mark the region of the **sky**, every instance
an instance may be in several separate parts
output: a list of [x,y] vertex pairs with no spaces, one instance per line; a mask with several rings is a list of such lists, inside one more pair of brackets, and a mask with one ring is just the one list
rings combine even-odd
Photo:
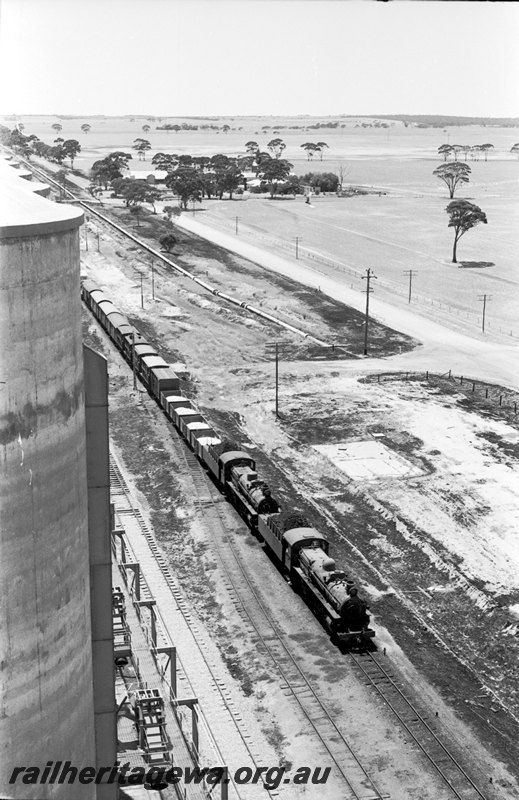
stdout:
[[519,3],[397,0],[385,3],[363,0],[0,0],[0,114],[154,115],[158,116],[239,115],[437,114],[475,116],[519,116]]

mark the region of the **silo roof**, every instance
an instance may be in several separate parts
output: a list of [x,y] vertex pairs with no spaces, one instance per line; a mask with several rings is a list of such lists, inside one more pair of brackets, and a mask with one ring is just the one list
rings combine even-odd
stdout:
[[36,193],[39,185],[21,178],[17,170],[12,167],[4,158],[0,158],[0,238],[11,238],[56,233],[77,228],[83,223],[84,218],[82,210],[72,205],[56,203],[49,200]]

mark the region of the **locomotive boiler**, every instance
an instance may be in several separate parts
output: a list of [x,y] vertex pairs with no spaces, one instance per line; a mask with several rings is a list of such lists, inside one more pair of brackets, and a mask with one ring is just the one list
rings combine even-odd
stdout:
[[246,467],[240,466],[233,466],[231,469],[231,478],[234,485],[255,510],[259,514],[277,513],[280,509],[279,505],[276,500],[272,497],[271,491],[267,483],[259,477],[257,472]]

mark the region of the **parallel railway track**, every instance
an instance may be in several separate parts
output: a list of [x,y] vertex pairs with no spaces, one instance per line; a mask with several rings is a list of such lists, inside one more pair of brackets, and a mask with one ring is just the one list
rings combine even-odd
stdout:
[[[216,528],[219,534],[212,538],[214,551],[226,573],[226,587],[237,599],[243,617],[251,628],[318,738],[343,777],[349,793],[343,796],[349,800],[380,800],[389,796],[382,794],[311,685],[284,641],[275,623],[246,572],[238,552],[226,536],[224,523],[218,505],[217,491],[210,481],[201,465],[180,436],[172,428],[172,438],[176,439],[177,453],[184,462],[192,478],[195,491],[194,498],[208,524]],[[401,725],[457,800],[486,800],[486,795],[480,790],[426,720],[405,696],[386,669],[373,654],[351,654],[352,659],[366,680],[389,707]],[[161,554],[151,532],[146,533],[144,524],[143,531],[168,583],[174,584],[169,568]],[[225,553],[231,553],[238,571],[228,569]],[[106,222],[118,229],[116,225],[100,215]],[[85,206],[92,214],[97,212]]]
[[406,696],[394,679],[389,669],[383,665],[373,653],[365,652],[363,653],[349,653],[350,656],[365,678],[395,715],[399,722],[449,788],[456,800],[487,800],[486,796],[473,781],[424,716]]
[[[390,796],[381,792],[315,689],[286,643],[285,638],[261,597],[232,539],[226,535],[224,522],[218,505],[221,495],[209,481],[205,471],[196,457],[177,434],[186,465],[194,479],[194,486],[202,488],[203,500],[197,498],[201,510],[212,530],[212,548],[225,575],[225,586],[237,600],[243,618],[279,676],[295,701],[307,722],[345,782],[347,794],[343,794],[344,800],[381,800]],[[233,568],[229,568],[229,561]]]

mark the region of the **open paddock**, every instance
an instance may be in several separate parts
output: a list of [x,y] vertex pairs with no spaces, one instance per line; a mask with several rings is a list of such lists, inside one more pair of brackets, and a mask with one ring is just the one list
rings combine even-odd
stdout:
[[[269,241],[279,240],[295,254],[295,236],[299,237],[299,255],[321,255],[349,269],[344,274],[344,282],[360,289],[366,283],[359,278],[369,266],[379,278],[373,284],[376,292],[386,290],[407,298],[408,278],[403,272],[412,269],[418,271],[413,280],[414,311],[420,311],[420,299],[425,298],[451,306],[453,315],[468,313],[475,326],[482,306],[479,296],[485,293],[493,295],[487,307],[487,322],[489,327],[519,336],[519,272],[517,264],[517,232],[519,225],[516,197],[495,196],[487,183],[473,199],[487,214],[488,224],[477,226],[462,237],[458,246],[458,264],[451,264],[453,236],[445,209],[449,201],[445,187],[438,186],[434,195],[431,175],[431,193],[417,197],[412,194],[369,195],[347,198],[331,196],[313,197],[310,206],[302,198],[279,200],[261,199],[253,195],[241,202],[203,201],[204,212],[196,215],[199,221],[229,232],[235,231],[235,217],[239,216],[239,235],[266,246]],[[323,265],[314,262],[319,269],[327,270]],[[504,180],[506,169],[501,165]],[[479,164],[480,169],[490,165]]]

